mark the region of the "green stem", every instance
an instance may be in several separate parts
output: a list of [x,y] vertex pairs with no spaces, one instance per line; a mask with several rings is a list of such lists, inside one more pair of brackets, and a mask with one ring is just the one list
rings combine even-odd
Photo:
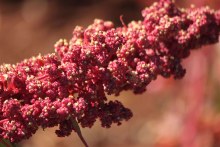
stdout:
[[12,147],[12,145],[8,143],[5,139],[0,139],[0,143],[1,143],[6,147]]
[[85,146],[85,147],[89,147],[87,143],[82,135],[80,128],[76,120],[76,119],[71,118],[73,125],[74,128],[77,134],[82,142]]

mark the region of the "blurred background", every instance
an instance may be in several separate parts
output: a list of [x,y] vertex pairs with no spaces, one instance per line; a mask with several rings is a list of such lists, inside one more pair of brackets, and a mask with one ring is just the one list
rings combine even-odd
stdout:
[[[103,129],[98,121],[92,129],[82,129],[83,136],[91,147],[187,147],[220,147],[220,62],[220,44],[210,46],[206,46],[201,50],[192,52],[190,57],[183,62],[187,70],[186,76],[182,80],[164,79],[160,77],[149,85],[147,92],[141,95],[135,95],[131,92],[125,92],[116,98],[123,102],[125,106],[131,109],[134,115],[132,119],[118,127],[114,125],[109,129]],[[135,20],[141,19],[140,11],[145,7],[157,0],[0,0],[0,64],[7,63],[15,63],[32,56],[37,56],[40,52],[42,55],[53,52],[53,46],[55,42],[61,38],[70,39],[72,30],[77,24],[85,27],[92,23],[95,18],[99,18],[113,21],[118,26],[122,25],[118,16],[122,15],[125,23]],[[80,147],[83,145],[78,137],[74,132],[71,136],[64,138],[57,138],[54,132],[56,128],[42,130],[41,128],[31,139],[19,143],[17,147]],[[176,0],[178,6],[183,7],[187,7],[194,3],[196,7],[207,5],[215,9],[220,9],[220,5],[219,0]],[[115,99],[115,97],[110,97],[110,99]]]

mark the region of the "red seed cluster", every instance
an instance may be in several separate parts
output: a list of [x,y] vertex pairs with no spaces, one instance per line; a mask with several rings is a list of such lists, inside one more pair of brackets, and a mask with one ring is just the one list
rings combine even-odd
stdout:
[[78,26],[74,29],[72,38],[69,42],[61,39],[55,45],[55,53],[42,56],[41,55],[27,59],[15,65],[5,64],[0,67],[0,134],[1,138],[8,139],[12,142],[18,142],[31,136],[36,132],[39,127],[45,128],[49,127],[60,126],[56,134],[61,137],[70,135],[71,131],[77,131],[74,126],[73,119],[83,127],[92,127],[95,121],[99,118],[102,126],[108,128],[114,123],[120,125],[123,120],[129,120],[132,116],[132,112],[118,101],[108,101],[105,95],[119,95],[120,92],[126,90],[132,90],[136,93],[141,93],[145,91],[147,85],[154,80],[160,75],[166,78],[171,77],[178,79],[183,78],[185,71],[181,64],[182,59],[188,57],[191,49],[199,48],[203,45],[212,44],[218,42],[220,27],[220,12],[209,9],[208,7],[200,8],[181,9],[177,8],[171,0],[161,0],[142,11],[143,20],[131,22],[126,26],[115,28],[113,23],[109,21],[105,21],[96,19],[93,24],[85,28]]

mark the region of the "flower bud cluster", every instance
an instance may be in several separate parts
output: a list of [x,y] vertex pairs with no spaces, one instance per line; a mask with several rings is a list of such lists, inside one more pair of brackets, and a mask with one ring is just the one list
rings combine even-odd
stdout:
[[198,48],[204,45],[216,43],[218,40],[220,29],[220,13],[210,9],[208,7],[200,8],[181,9],[177,8],[171,0],[160,0],[142,11],[143,20],[131,22],[126,26],[115,28],[113,22],[96,19],[93,24],[85,28],[79,26],[75,27],[72,38],[69,42],[64,39],[59,40],[55,45],[55,53],[42,56],[41,55],[27,59],[15,65],[5,64],[0,67],[0,136],[13,142],[18,142],[31,136],[36,132],[39,127],[45,128],[50,127],[59,126],[55,133],[61,137],[70,135],[71,131],[77,131],[72,121],[75,120],[83,127],[92,127],[95,121],[99,119],[103,127],[108,128],[114,123],[120,125],[123,120],[129,120],[132,116],[132,112],[118,101],[108,101],[106,95],[119,95],[120,91],[129,90],[133,90],[134,93],[141,93],[145,91],[147,85],[159,75],[166,78],[171,77],[178,79],[183,78],[185,71],[181,64],[181,60],[189,56],[190,50]]

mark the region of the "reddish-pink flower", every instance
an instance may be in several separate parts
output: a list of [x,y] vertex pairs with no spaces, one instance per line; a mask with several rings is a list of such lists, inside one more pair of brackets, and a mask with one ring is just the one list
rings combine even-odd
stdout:
[[120,125],[123,120],[129,120],[132,116],[132,112],[118,101],[108,101],[105,95],[119,95],[120,92],[126,90],[132,90],[136,93],[141,93],[145,91],[147,85],[158,76],[162,76],[166,78],[171,77],[178,79],[183,78],[185,71],[181,64],[182,59],[188,57],[191,49],[195,49],[208,44],[212,44],[218,42],[220,27],[220,13],[206,7],[202,8],[178,9],[171,0],[161,0],[148,8],[142,10],[143,20],[131,22],[126,26],[115,28],[112,22],[96,19],[93,24],[85,28],[78,26],[74,29],[72,38],[69,42],[62,39],[55,44],[55,53],[42,56],[41,55],[27,59],[15,65],[5,64],[0,67],[0,136],[13,142],[18,142],[29,137],[36,132],[39,127],[45,128],[59,125],[59,130],[55,131],[59,137],[68,136],[73,131],[78,131],[75,125],[75,121],[83,127],[92,127],[95,121],[99,118],[102,126],[108,128],[114,123]]

